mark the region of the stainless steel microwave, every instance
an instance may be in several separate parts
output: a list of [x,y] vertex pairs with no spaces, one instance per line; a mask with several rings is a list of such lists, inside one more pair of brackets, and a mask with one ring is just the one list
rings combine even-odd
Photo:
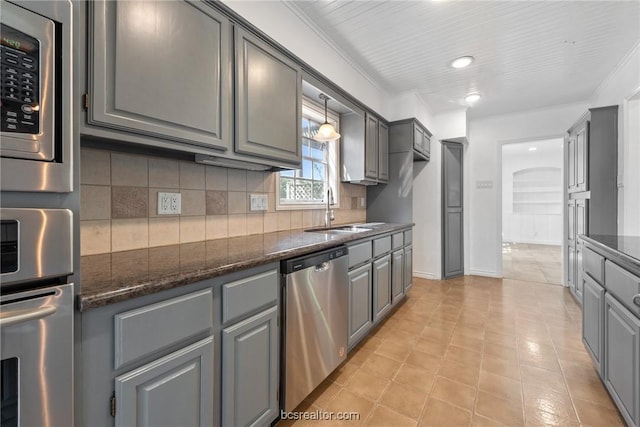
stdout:
[[2,191],[38,191],[67,192],[72,190],[71,183],[72,146],[71,99],[72,90],[71,81],[71,5],[66,2],[46,2],[10,1],[1,0],[0,31],[0,62],[1,66],[0,115],[0,154],[2,173],[0,184]]

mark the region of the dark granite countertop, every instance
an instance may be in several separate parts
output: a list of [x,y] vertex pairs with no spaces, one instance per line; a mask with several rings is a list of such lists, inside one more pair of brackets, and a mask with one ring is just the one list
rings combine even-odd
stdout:
[[579,238],[599,249],[605,252],[614,258],[618,259],[640,270],[640,237],[634,236],[606,235],[580,235]]
[[388,223],[370,227],[371,231],[357,233],[329,234],[299,230],[254,235],[111,253],[85,256],[81,257],[81,291],[77,297],[77,305],[80,312],[169,289],[190,284],[222,275],[268,263],[282,260],[337,246],[352,241],[408,228],[414,224],[392,224]]

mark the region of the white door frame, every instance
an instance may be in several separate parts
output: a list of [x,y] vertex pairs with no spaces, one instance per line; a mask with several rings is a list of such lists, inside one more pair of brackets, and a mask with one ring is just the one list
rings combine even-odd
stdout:
[[[565,134],[556,134],[537,137],[532,137],[508,140],[497,141],[497,162],[496,179],[497,223],[497,246],[495,250],[497,254],[497,277],[503,277],[502,244],[502,228],[503,224],[502,211],[502,150],[504,145],[522,143],[529,143],[535,141],[541,141],[553,139],[563,139],[563,162],[562,173],[563,181],[562,188],[566,190],[568,181],[567,170],[566,166],[568,158]],[[563,191],[563,202],[562,217],[563,242],[566,242],[568,230],[566,229],[567,219],[566,204],[567,206],[567,192]],[[566,244],[561,244],[562,254],[561,266],[563,273],[563,286],[568,286],[567,281],[565,267],[567,263],[566,257],[567,255]]]

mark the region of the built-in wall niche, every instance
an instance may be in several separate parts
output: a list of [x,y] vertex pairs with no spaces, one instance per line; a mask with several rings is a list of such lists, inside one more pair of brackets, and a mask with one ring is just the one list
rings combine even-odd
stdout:
[[556,214],[560,215],[562,211],[562,173],[561,168],[551,167],[534,167],[520,170],[513,172],[513,214]]

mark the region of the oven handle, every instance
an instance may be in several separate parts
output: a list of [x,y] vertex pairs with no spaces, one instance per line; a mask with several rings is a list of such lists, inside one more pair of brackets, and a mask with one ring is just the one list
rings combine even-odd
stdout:
[[46,306],[35,309],[29,310],[19,310],[0,313],[0,326],[5,327],[32,320],[36,320],[50,315],[56,312],[56,307],[52,306]]

